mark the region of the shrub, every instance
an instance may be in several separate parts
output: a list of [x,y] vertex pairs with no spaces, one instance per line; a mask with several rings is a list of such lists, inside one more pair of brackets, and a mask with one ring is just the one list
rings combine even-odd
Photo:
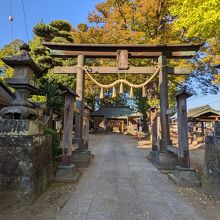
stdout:
[[50,128],[45,128],[44,131],[45,134],[50,136],[51,137],[52,145],[52,154],[54,160],[60,153],[61,155],[61,149],[59,147],[60,144],[59,141],[56,131]]

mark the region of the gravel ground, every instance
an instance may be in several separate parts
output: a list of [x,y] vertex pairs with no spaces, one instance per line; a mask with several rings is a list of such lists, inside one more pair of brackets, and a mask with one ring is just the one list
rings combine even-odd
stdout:
[[[122,185],[122,191],[120,193],[124,201],[119,204],[119,208],[124,209],[128,215],[125,219],[157,219],[179,219],[199,219],[199,217],[194,218],[189,216],[185,218],[172,212],[172,208],[177,203],[187,206],[192,213],[197,212],[205,219],[209,220],[220,219],[220,201],[209,195],[204,194],[199,188],[184,188],[178,187],[167,180],[166,175],[160,173],[145,159],[145,155],[150,151],[150,143],[145,141],[139,141],[131,137],[115,135],[91,135],[90,145],[96,156],[88,170],[89,171],[98,165],[95,161],[102,161],[101,166],[104,167],[109,175],[100,176],[99,181],[112,181],[108,177],[111,173],[108,168],[117,161],[116,156],[118,152],[110,150],[114,147],[118,147],[120,155],[120,159],[124,160],[122,167],[126,168],[126,164],[130,164],[131,169],[124,172],[121,169],[119,178]],[[77,190],[83,189],[84,182],[89,177],[89,173],[85,170],[80,170],[83,174],[78,184],[54,184],[37,200],[30,206],[20,207],[14,200],[0,193],[0,219],[14,220],[53,220],[56,216],[61,219],[63,210],[70,208],[74,203],[73,196],[76,195]],[[91,212],[91,216],[95,216],[86,219],[113,219],[124,219],[125,213],[121,216],[117,214],[117,217],[104,217],[100,210],[111,207],[111,210],[114,210],[114,203],[105,203],[100,203],[100,201],[109,201],[106,197],[110,196],[106,192],[111,192],[112,183],[105,183],[105,185],[99,185],[101,194],[95,196],[94,205],[98,207],[92,207],[98,212]],[[144,184],[140,181],[151,181],[156,178],[163,182],[165,181],[169,190],[172,189],[172,193],[169,194],[166,189],[159,184],[154,186],[159,189],[160,195],[158,202],[156,194],[149,199],[151,192],[151,184]],[[140,182],[139,191],[143,196],[136,197],[132,184],[133,178],[130,179],[130,186],[124,180],[125,173],[135,174],[136,180]],[[199,167],[203,162],[202,156],[205,153],[201,151],[197,153],[194,149],[192,156],[191,162],[196,161],[195,165]],[[70,217],[66,216],[65,220],[72,219],[83,219],[83,215],[75,213]],[[111,153],[108,158],[107,152],[104,146],[108,142],[109,149]],[[141,203],[140,207],[130,202],[134,196],[136,203]],[[149,178],[149,170],[155,174]],[[91,191],[85,186],[85,193],[88,194],[86,190]],[[161,200],[168,204],[168,208]],[[88,200],[88,197],[84,197],[85,201]],[[160,210],[167,210],[161,213]],[[110,213],[103,213],[107,216]],[[127,149],[130,142],[132,144]],[[99,201],[102,197],[106,198]],[[177,205],[176,209],[180,211]],[[142,167],[140,171],[140,163]],[[116,202],[116,210],[118,210]],[[125,189],[129,190],[124,192]],[[117,196],[117,193],[113,196]],[[164,199],[160,196],[164,196]],[[132,215],[129,213],[135,213]],[[99,218],[96,216],[102,216]],[[143,178],[143,173],[145,177]]]

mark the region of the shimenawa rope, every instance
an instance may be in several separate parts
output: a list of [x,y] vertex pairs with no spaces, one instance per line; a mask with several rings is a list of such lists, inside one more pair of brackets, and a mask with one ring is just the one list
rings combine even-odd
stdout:
[[76,67],[78,67],[85,71],[89,77],[97,86],[101,87],[101,91],[100,98],[104,98],[104,89],[113,88],[113,91],[112,98],[114,98],[116,97],[116,93],[115,86],[120,83],[120,89],[119,93],[122,94],[123,92],[123,84],[124,84],[128,85],[131,89],[130,90],[130,98],[133,98],[133,88],[142,88],[142,97],[146,97],[145,86],[149,83],[150,83],[153,78],[158,74],[162,67],[164,67],[165,66],[160,67],[159,65],[155,66],[155,72],[148,80],[141,84],[134,84],[130,82],[125,79],[119,79],[112,83],[107,85],[108,84],[103,84],[99,83],[96,79],[94,79],[90,73],[91,73],[91,68],[87,67],[89,66],[84,66],[76,65]]

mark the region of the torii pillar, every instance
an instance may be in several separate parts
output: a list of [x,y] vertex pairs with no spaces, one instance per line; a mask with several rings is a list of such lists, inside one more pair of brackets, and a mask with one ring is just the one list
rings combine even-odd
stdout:
[[169,115],[167,114],[167,110],[169,109],[168,90],[168,82],[167,77],[168,73],[167,68],[167,60],[166,56],[160,56],[158,59],[158,63],[161,68],[159,75],[159,81],[160,101],[160,111],[161,131],[160,150],[160,152],[166,152],[167,148],[167,144],[168,146],[170,142],[170,128]]
[[74,151],[73,152],[72,157],[72,161],[77,167],[81,167],[82,168],[86,167],[89,165],[91,156],[91,152],[89,151],[88,150],[84,140],[83,134],[84,126],[83,128],[84,116],[84,105],[85,99],[84,101],[85,93],[85,71],[81,68],[79,67],[83,67],[85,62],[85,56],[83,55],[79,55],[77,61],[77,65],[78,65],[77,69],[76,86],[76,94],[77,92],[78,96],[76,99],[76,106],[80,113],[76,115],[75,136],[76,142],[77,140],[78,148]]
[[[77,67],[76,86],[76,92],[78,95],[78,97],[76,99],[76,106],[79,111],[79,114],[76,115],[76,138],[78,145],[78,150],[84,151],[83,129],[83,125],[84,107],[84,99],[85,81],[85,73],[83,69],[79,67]],[[85,62],[85,58],[83,55],[79,55],[77,61],[77,65],[83,67]]]
[[170,135],[170,129],[169,114],[167,114],[167,110],[169,109],[168,90],[168,83],[167,74],[168,76],[167,58],[164,54],[158,58],[158,63],[160,67],[159,77],[160,107],[160,114],[161,134],[161,138],[159,142],[159,150],[158,150],[156,155],[154,158],[155,165],[158,169],[167,170],[173,170],[178,164],[178,160],[177,156],[167,150],[167,146],[171,144]]

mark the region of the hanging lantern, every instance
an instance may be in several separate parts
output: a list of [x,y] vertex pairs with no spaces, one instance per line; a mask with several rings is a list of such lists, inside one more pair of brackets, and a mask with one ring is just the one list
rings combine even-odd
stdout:
[[100,99],[103,99],[104,97],[104,90],[102,86],[100,94]]
[[144,85],[142,88],[142,97],[146,97],[146,91]]
[[130,93],[129,97],[132,98],[134,97],[133,91],[133,87],[130,88]]
[[119,93],[122,94],[123,94],[124,91],[122,90],[124,90],[122,81],[120,85],[120,89]]
[[116,90],[114,85],[112,93],[112,98],[116,98]]

